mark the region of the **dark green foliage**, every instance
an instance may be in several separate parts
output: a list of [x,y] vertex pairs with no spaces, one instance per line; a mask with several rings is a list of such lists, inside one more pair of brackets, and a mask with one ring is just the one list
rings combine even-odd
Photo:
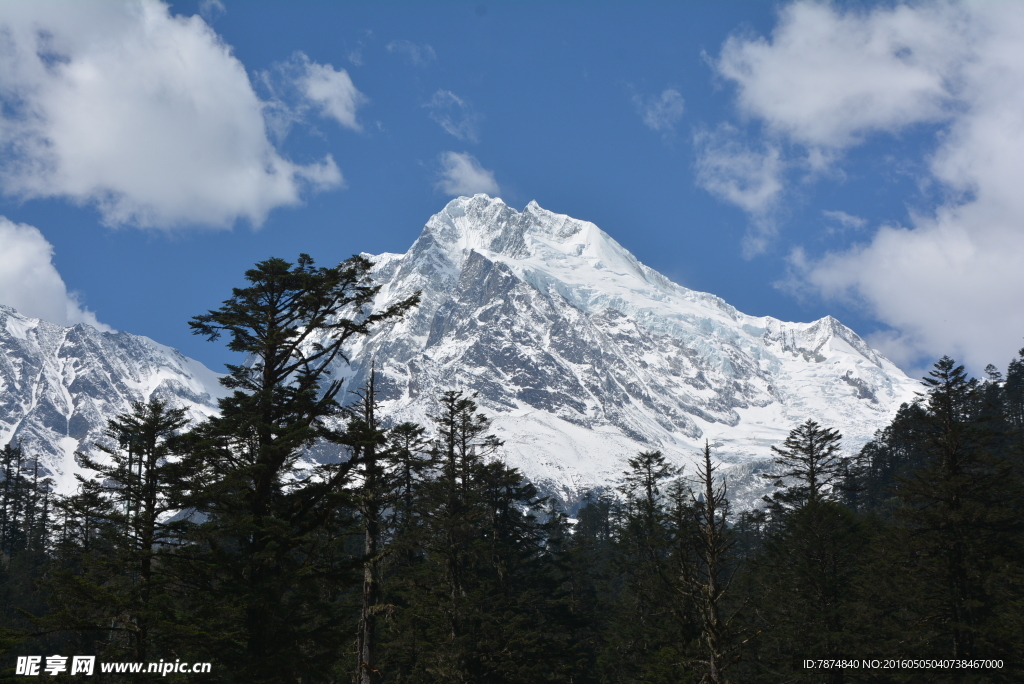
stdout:
[[727,614],[726,600],[735,568],[731,566],[731,553],[735,540],[728,526],[729,504],[724,481],[715,482],[715,473],[719,468],[712,464],[710,446],[706,440],[702,459],[698,465],[696,486],[699,493],[695,498],[691,492],[692,506],[685,506],[681,499],[685,496],[681,488],[677,490],[673,511],[678,529],[683,531],[687,514],[692,518],[692,539],[678,534],[679,541],[677,553],[681,566],[682,584],[696,610],[700,627],[699,651],[703,682],[719,683],[728,681],[728,670],[736,653],[736,635],[732,624],[735,613]]
[[890,519],[900,504],[898,493],[907,477],[924,464],[926,457],[920,433],[922,422],[926,415],[925,410],[920,402],[902,405],[890,425],[876,433],[874,440],[863,447],[858,458],[860,467],[859,481],[855,486],[859,491],[858,509],[875,513]]
[[102,463],[80,454],[79,463],[99,474],[95,480],[80,479],[79,494],[60,503],[63,519],[58,553],[66,560],[48,584],[54,608],[42,623],[48,628],[91,633],[87,638],[99,640],[106,656],[143,661],[157,653],[164,655],[172,612],[167,565],[160,560],[165,547],[178,538],[177,526],[166,518],[181,504],[168,495],[179,476],[179,465],[174,462],[176,438],[187,423],[182,409],[171,409],[163,402],[155,399],[148,403],[134,403],[132,412],[109,421],[105,435],[120,447],[99,447],[106,457]]
[[7,443],[0,454],[0,475],[3,479],[0,485],[0,551],[7,559],[24,550],[42,550],[49,534],[50,490],[53,482],[48,477],[40,478],[40,469],[37,461],[27,459],[20,445]]
[[27,457],[19,444],[7,443],[0,454],[0,477],[4,478],[0,486],[0,653],[18,647],[36,628],[29,616],[45,613],[45,593],[39,590],[37,583],[47,572],[49,559],[47,551],[54,533],[52,517],[51,480],[40,476],[38,461]]
[[[392,640],[384,646],[383,668],[391,665],[397,681],[454,681],[525,682],[550,680],[554,673],[572,665],[560,656],[566,633],[551,629],[550,621],[563,613],[560,592],[545,569],[544,528],[532,514],[542,506],[533,486],[523,481],[522,475],[495,459],[501,443],[487,433],[488,420],[476,411],[475,401],[459,392],[446,392],[440,399],[433,419],[436,431],[432,451],[433,474],[417,482],[411,508],[398,518],[404,525],[399,541],[405,556],[390,567],[392,572],[401,569],[406,577],[387,580],[384,594],[393,601],[395,613],[390,626]],[[402,448],[396,452],[396,472],[402,476],[412,452]],[[407,478],[396,478],[399,505],[404,505]],[[393,436],[402,445],[417,434],[405,427]]]
[[1001,426],[984,401],[983,389],[947,356],[938,362],[925,382],[928,387],[926,410],[919,432],[926,461],[905,480],[899,493],[902,504],[897,517],[908,531],[906,543],[915,556],[912,561],[916,576],[930,588],[920,596],[915,610],[923,627],[916,648],[947,657],[979,657],[999,652],[1005,644],[996,623],[1002,583],[998,579],[1001,569],[1017,561],[1021,542],[1021,483],[1012,461],[999,451]]
[[757,668],[753,674],[764,681],[843,681],[841,671],[826,679],[813,672],[791,673],[792,662],[806,658],[840,658],[851,654],[862,653],[851,625],[856,600],[855,583],[859,573],[868,538],[866,530],[855,514],[837,503],[821,499],[811,501],[787,515],[778,531],[766,538],[761,552],[750,561],[752,614],[757,616],[753,628],[761,632],[757,647]]
[[[473,396],[453,390],[435,398],[429,425],[388,424],[375,399],[373,372],[347,408],[338,405],[341,388],[327,373],[347,342],[414,305],[415,297],[372,315],[367,306],[377,292],[361,257],[324,270],[303,255],[295,265],[274,258],[256,266],[221,308],[193,320],[195,331],[211,338],[227,333],[231,349],[248,354],[247,365],[232,366],[220,415],[186,431],[183,413],[153,400],[110,422],[103,458],[81,460],[99,476],[83,481],[77,495],[53,500],[34,460],[10,443],[0,456],[0,646],[14,654],[96,654],[102,661],[174,659],[215,663],[205,681],[394,684],[474,683],[673,684],[689,682],[922,682],[921,672],[803,669],[803,658],[1003,658],[1003,671],[929,670],[928,682],[1020,681],[1017,654],[1024,652],[1024,389],[1024,351],[1003,376],[991,366],[978,383],[947,357],[937,363],[920,401],[907,405],[854,459],[839,456],[839,433],[808,420],[776,448],[776,490],[765,509],[733,514],[708,444],[690,481],[655,450],[631,457],[617,490],[588,494],[574,520],[502,460],[503,449]],[[321,439],[339,445],[342,461],[311,466],[303,455]]]
[[358,256],[334,268],[316,268],[308,255],[301,255],[296,266],[278,258],[264,261],[245,274],[250,286],[236,289],[221,308],[192,320],[194,331],[213,340],[227,332],[231,350],[249,354],[248,365],[229,366],[230,374],[222,383],[236,392],[220,402],[221,413],[194,431],[186,502],[203,520],[190,525],[188,545],[178,556],[191,585],[190,597],[204,614],[196,641],[240,677],[252,681],[277,681],[330,671],[347,626],[335,603],[338,589],[350,582],[352,565],[341,548],[351,511],[344,487],[359,459],[302,470],[297,467],[303,450],[319,438],[344,442],[343,437],[330,431],[323,420],[339,414],[340,381],[326,382],[330,366],[352,336],[365,334],[377,323],[399,316],[418,301],[417,295],[370,315],[364,311],[379,290],[369,279],[370,262]]
[[1005,382],[1002,387],[1006,419],[1013,431],[1015,446],[1019,453],[1024,453],[1024,349],[1021,349],[1017,358],[1011,361],[1008,368]]
[[840,482],[845,473],[844,463],[840,451],[841,434],[832,429],[824,428],[811,419],[792,430],[784,443],[783,447],[772,446],[772,451],[776,453],[775,464],[780,468],[779,472],[762,475],[783,489],[764,499],[773,513],[777,517],[807,504],[822,501],[834,496],[833,488]]

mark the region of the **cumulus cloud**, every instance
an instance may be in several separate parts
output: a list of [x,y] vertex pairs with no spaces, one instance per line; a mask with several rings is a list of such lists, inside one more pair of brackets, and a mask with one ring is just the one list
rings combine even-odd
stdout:
[[671,88],[663,90],[660,96],[653,96],[643,97],[639,95],[634,96],[633,101],[644,124],[651,130],[665,134],[671,134],[675,132],[675,126],[682,117],[685,110],[684,100],[678,90]]
[[308,122],[311,113],[333,120],[341,126],[358,132],[363,130],[357,118],[357,110],[370,100],[355,87],[346,69],[336,69],[330,64],[318,64],[301,51],[296,51],[289,60],[273,64],[271,68],[257,73],[255,80],[264,96],[263,115],[266,126],[276,141],[283,141],[295,125]]
[[387,44],[386,49],[391,53],[404,54],[414,66],[425,66],[436,59],[436,54],[433,48],[428,44],[419,45],[408,40],[401,39],[394,40]]
[[458,153],[450,151],[440,154],[440,160],[442,167],[441,177],[436,186],[443,193],[453,196],[473,195],[479,193],[485,193],[493,196],[499,194],[499,188],[493,172],[483,168],[475,157],[467,153]]
[[821,212],[826,221],[826,225],[825,232],[830,235],[841,234],[847,231],[855,231],[864,228],[867,224],[867,220],[840,210],[825,210]]
[[297,58],[300,63],[301,72],[295,81],[305,98],[316,106],[322,115],[333,119],[344,127],[359,131],[361,127],[356,119],[356,109],[369,100],[356,89],[346,69],[335,70],[331,64],[324,65],[311,62],[306,55],[299,52]]
[[243,65],[201,17],[172,16],[167,5],[151,0],[93,4],[44,2],[6,3],[0,23],[0,152],[0,188],[4,194],[22,199],[58,197],[96,206],[107,224],[167,228],[186,225],[231,226],[239,217],[259,226],[274,207],[299,204],[303,190],[318,191],[342,186],[342,175],[331,157],[303,166],[283,158],[268,140],[262,103],[253,90]]
[[862,306],[890,329],[874,338],[895,358],[910,359],[951,354],[978,370],[991,362],[1001,366],[1018,350],[1024,333],[1024,309],[1018,301],[1024,286],[1024,195],[1018,188],[1024,173],[1024,6],[1018,3],[930,4],[844,11],[832,5],[802,2],[783,8],[771,39],[738,37],[728,40],[716,65],[720,74],[737,85],[739,106],[746,115],[764,123],[772,136],[808,149],[840,151],[879,133],[894,133],[913,125],[928,124],[938,129],[923,181],[941,187],[945,199],[931,211],[913,214],[906,225],[890,224],[879,226],[868,242],[816,258],[804,257],[792,263],[794,277],[809,291]]
[[762,119],[774,130],[808,146],[845,147],[874,131],[894,132],[910,124],[946,119],[952,112],[951,75],[967,56],[968,44],[980,37],[966,20],[966,8],[939,2],[926,6],[842,12],[827,3],[797,2],[782,9],[771,39],[733,36],[727,40],[714,67],[720,76],[737,84],[739,108],[746,114]]
[[53,248],[36,227],[25,224],[17,224],[0,215],[0,303],[13,307],[24,315],[63,325],[88,324],[102,331],[111,331],[110,327],[97,321],[94,313],[82,307],[76,296],[68,291],[64,282],[52,262]]
[[784,168],[779,149],[767,143],[759,149],[752,148],[741,140],[736,129],[726,124],[714,131],[700,130],[693,136],[697,151],[696,172],[698,185],[719,198],[739,206],[752,216],[752,225],[744,240],[744,255],[749,258],[763,252],[776,231],[775,221],[772,214],[784,186],[782,176]]
[[424,105],[429,111],[429,116],[447,132],[460,140],[474,142],[479,142],[479,122],[481,118],[466,101],[450,91],[444,90],[438,90],[434,94],[430,102]]

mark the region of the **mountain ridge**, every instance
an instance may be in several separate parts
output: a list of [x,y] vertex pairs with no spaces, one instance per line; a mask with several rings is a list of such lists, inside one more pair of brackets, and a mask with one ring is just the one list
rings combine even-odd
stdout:
[[[375,261],[374,274],[381,284],[380,304],[422,289],[423,301],[416,311],[357,342],[347,351],[353,367],[337,369],[358,385],[375,358],[385,408],[401,419],[425,420],[424,400],[448,388],[478,392],[480,405],[493,417],[496,433],[506,439],[506,458],[560,498],[573,499],[584,490],[614,481],[638,449],[660,448],[682,464],[705,437],[717,444],[717,457],[750,475],[771,455],[769,444],[781,442],[792,427],[810,417],[846,433],[848,449],[856,449],[889,420],[902,402],[912,400],[917,384],[831,315],[808,323],[789,323],[770,317],[747,316],[715,295],[683,288],[645,265],[594,224],[543,209],[534,201],[518,212],[499,199],[478,195],[455,199],[429,220],[407,254],[365,255]],[[600,458],[593,453],[602,449],[615,455]]]
[[[534,201],[518,212],[497,198],[479,195],[454,199],[428,221],[406,254],[368,255],[381,288],[375,308],[422,289],[422,303],[402,319],[387,323],[344,349],[352,364],[339,363],[331,371],[354,391],[376,366],[383,413],[394,419],[428,423],[431,402],[446,389],[472,392],[505,444],[502,456],[549,493],[571,503],[588,490],[615,486],[629,458],[641,450],[660,449],[677,464],[686,465],[705,439],[711,444],[741,508],[754,504],[762,486],[757,474],[769,466],[772,445],[783,441],[791,428],[809,418],[842,431],[848,453],[858,448],[890,420],[901,403],[912,400],[918,385],[831,315],[805,324],[748,316],[715,295],[684,288],[645,265],[595,224],[546,210]],[[216,398],[224,394],[215,373],[174,350],[131,333],[103,333],[83,325],[67,328],[22,316],[9,307],[0,307],[0,440],[19,439],[37,452],[65,490],[74,483],[74,451],[103,440],[104,423],[137,401],[157,396],[187,407],[196,420],[216,412]],[[318,444],[310,454],[318,460],[338,458],[337,448]]]
[[103,434],[107,420],[129,410],[132,402],[156,397],[187,408],[192,418],[200,419],[216,412],[215,398],[223,395],[216,374],[197,361],[149,338],[125,332],[102,332],[84,323],[66,327],[22,315],[9,306],[0,305],[0,443],[20,442],[29,456],[37,457],[54,478],[58,489],[67,493],[75,487],[74,474],[82,472],[75,463],[74,452],[108,441]]

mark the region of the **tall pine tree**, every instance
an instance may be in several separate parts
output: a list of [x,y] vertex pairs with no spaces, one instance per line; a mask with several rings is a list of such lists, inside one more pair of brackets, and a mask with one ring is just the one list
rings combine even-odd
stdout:
[[369,260],[356,256],[333,268],[316,267],[309,255],[300,255],[296,265],[273,257],[245,273],[248,286],[236,289],[220,308],[192,319],[193,332],[213,340],[226,333],[230,350],[248,355],[246,365],[228,365],[230,374],[221,382],[234,393],[219,402],[220,413],[194,432],[188,502],[195,512],[189,545],[178,556],[192,586],[191,599],[200,619],[194,644],[203,646],[240,681],[254,682],[326,677],[344,640],[345,624],[334,605],[339,587],[352,581],[351,566],[337,550],[348,497],[344,490],[357,460],[308,469],[299,467],[304,450],[318,439],[339,440],[326,421],[339,414],[340,381],[328,379],[333,362],[344,359],[343,346],[381,322],[400,316],[418,302],[418,294],[372,313],[369,309],[380,288],[371,282]]

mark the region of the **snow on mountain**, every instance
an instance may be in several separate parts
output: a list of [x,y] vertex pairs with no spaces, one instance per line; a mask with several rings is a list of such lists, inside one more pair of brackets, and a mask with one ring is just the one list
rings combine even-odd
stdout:
[[505,442],[505,458],[546,490],[570,502],[586,489],[615,483],[626,466],[626,458],[644,450],[659,449],[682,465],[709,439],[741,507],[751,504],[762,487],[755,473],[766,468],[771,445],[780,443],[792,428],[809,418],[842,431],[846,450],[853,452],[890,420],[901,403],[912,400],[919,385],[833,317],[801,324],[745,315],[716,296],[683,288],[643,264],[594,224],[547,211],[533,201],[520,212],[487,195],[457,198],[429,220],[408,253],[373,256],[375,278],[384,285],[377,300],[381,305],[422,289],[422,304],[402,320],[388,324],[347,350],[352,365],[335,369],[355,388],[364,380],[373,359],[385,408],[395,419],[425,421],[433,399],[448,388],[475,391],[482,409],[493,418],[493,429]]
[[[792,428],[810,417],[843,433],[846,451],[855,451],[890,420],[902,402],[912,400],[918,385],[831,316],[806,324],[745,315],[716,296],[683,288],[646,266],[595,225],[542,209],[533,201],[520,212],[485,194],[455,199],[429,220],[408,253],[372,256],[380,306],[422,289],[422,303],[402,320],[390,322],[346,350],[351,366],[340,362],[333,372],[356,390],[374,361],[384,410],[393,419],[427,423],[433,400],[448,388],[477,392],[479,405],[493,420],[493,431],[505,440],[504,458],[548,492],[572,503],[587,489],[616,485],[630,455],[658,448],[680,465],[689,463],[706,438],[729,480],[732,498],[741,509],[754,503],[764,487],[756,474],[768,466],[771,445],[780,443]],[[215,374],[201,364],[147,338],[126,333],[103,333],[85,325],[64,327],[23,316],[0,305],[0,444],[17,439],[52,472],[63,492],[74,488],[74,452],[102,440],[106,420],[130,409],[130,402],[157,396],[187,407],[195,420],[212,414],[222,390]],[[337,451],[313,451],[314,458],[336,458]]]
[[216,412],[216,397],[223,394],[216,375],[202,364],[148,338],[127,333],[104,333],[84,324],[65,327],[21,315],[12,308],[0,304],[0,445],[19,440],[28,456],[37,458],[51,473],[60,492],[74,491],[76,467],[74,452],[91,449],[96,442],[102,442],[107,420],[129,410],[131,402],[156,397],[187,408],[192,419],[200,420]]

